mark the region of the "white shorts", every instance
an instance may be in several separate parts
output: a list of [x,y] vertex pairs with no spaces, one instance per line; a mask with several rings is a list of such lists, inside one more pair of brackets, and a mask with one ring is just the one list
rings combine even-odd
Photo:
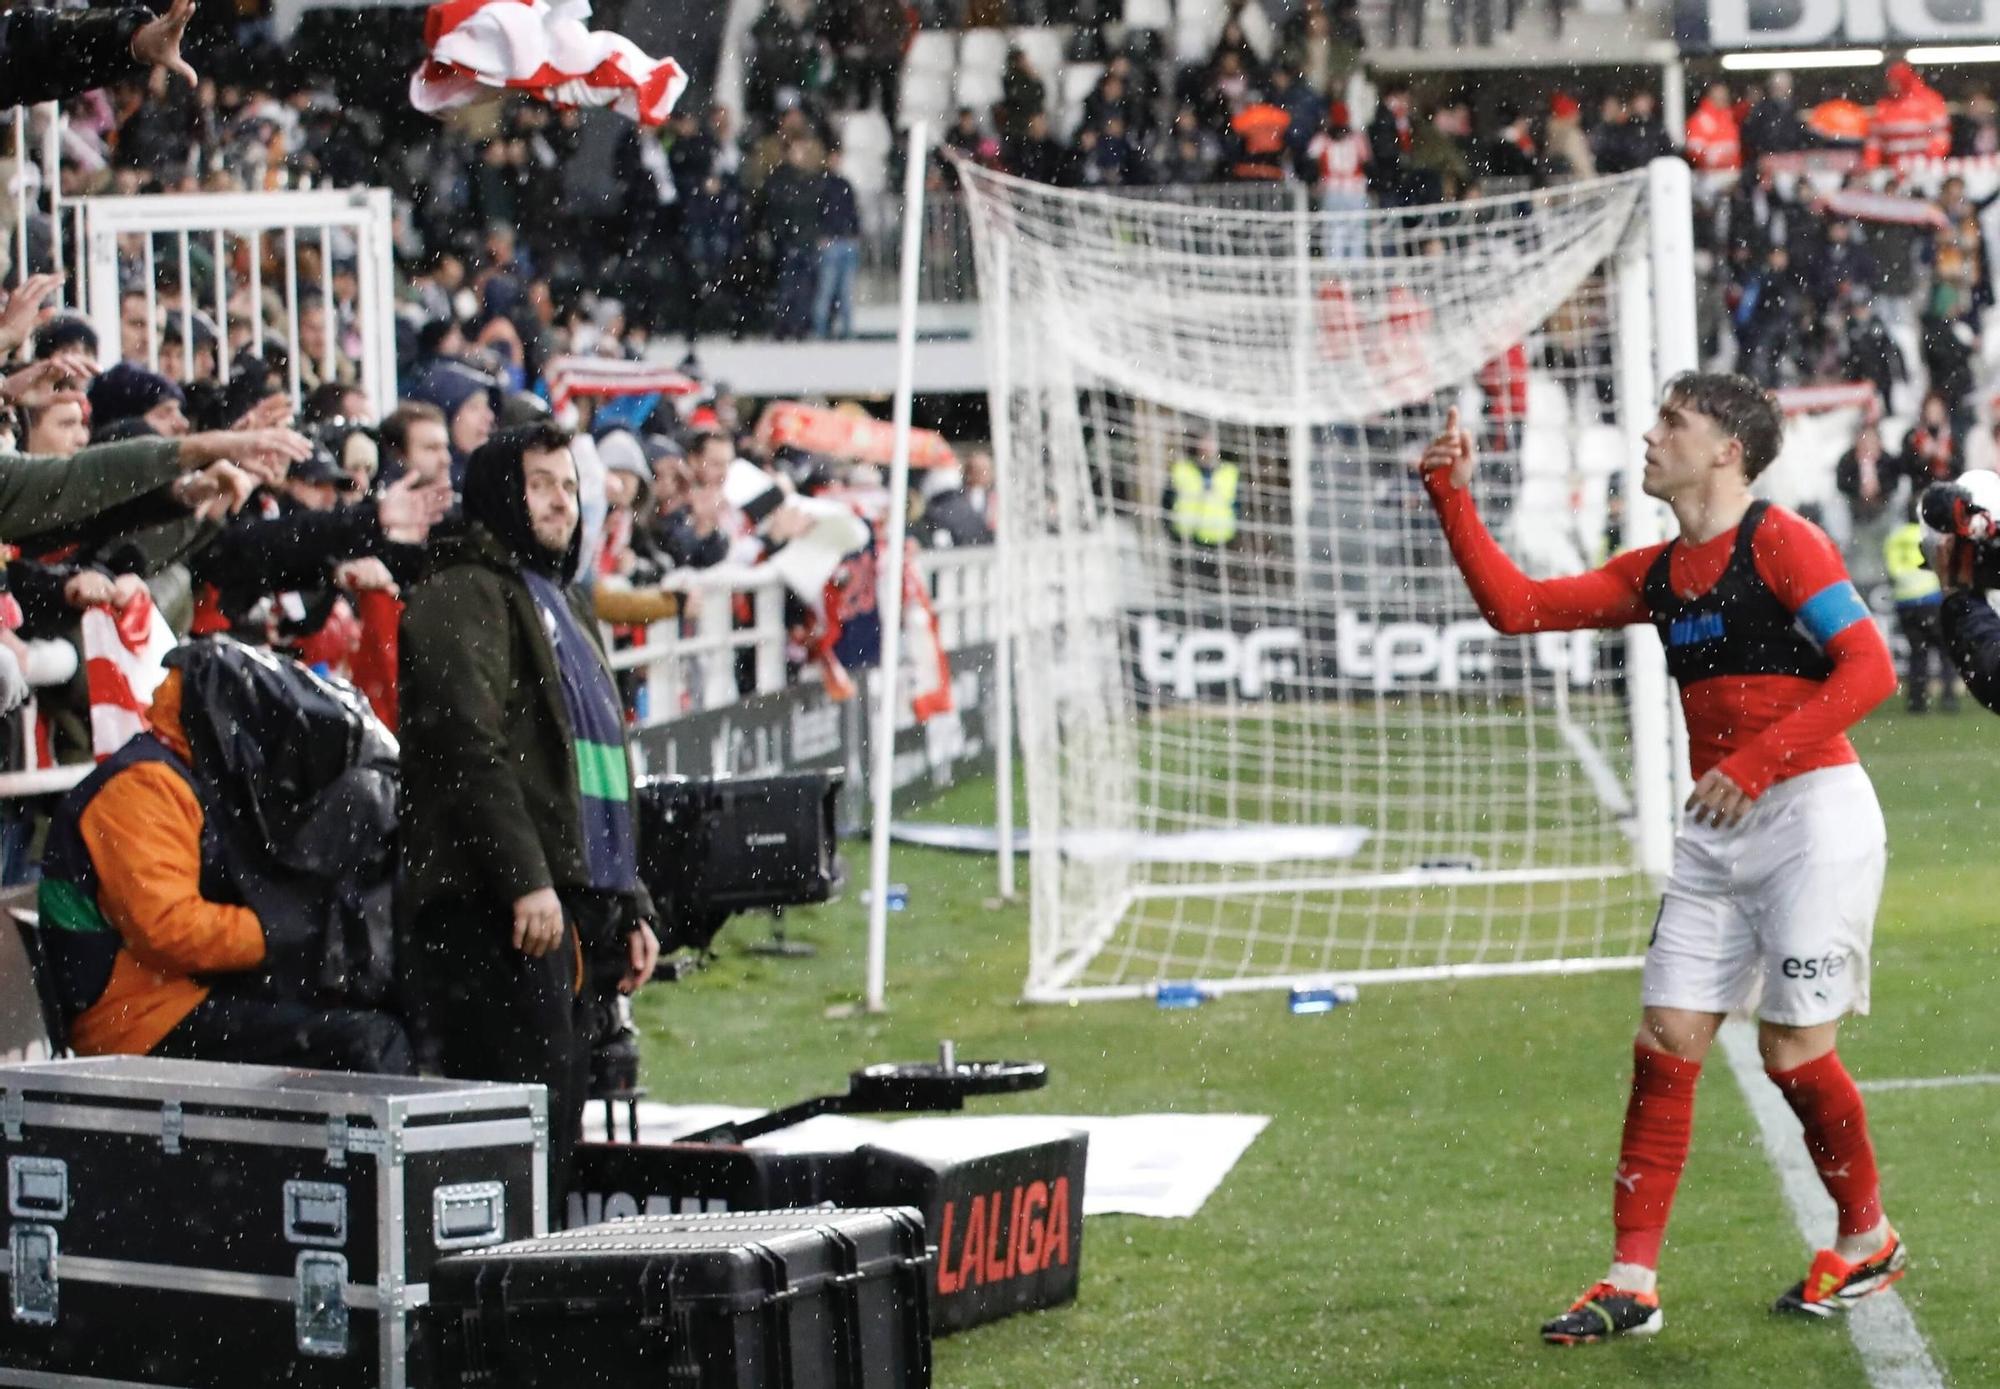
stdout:
[[1769,789],[1734,829],[1697,825],[1684,811],[1676,840],[1672,871],[1645,959],[1641,1000],[1646,1005],[1718,1013],[1753,1007],[1763,1021],[1807,1027],[1868,1011],[1871,936],[1884,878],[1887,833],[1871,783],[1860,765],[1850,764],[1801,774]]

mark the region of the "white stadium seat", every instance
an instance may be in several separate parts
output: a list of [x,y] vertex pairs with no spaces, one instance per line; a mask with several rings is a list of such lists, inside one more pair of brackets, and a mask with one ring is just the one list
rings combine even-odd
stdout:
[[1058,107],[1054,122],[1059,136],[1066,139],[1073,135],[1081,120],[1084,102],[1095,87],[1103,73],[1104,65],[1100,63],[1075,63],[1067,66],[1063,71]]

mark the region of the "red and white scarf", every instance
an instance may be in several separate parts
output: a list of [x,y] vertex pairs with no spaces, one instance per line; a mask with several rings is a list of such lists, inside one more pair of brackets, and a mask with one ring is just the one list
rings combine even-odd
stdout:
[[426,19],[425,44],[429,56],[411,79],[411,101],[418,110],[431,113],[496,97],[506,90],[529,93],[557,107],[606,106],[647,127],[663,125],[689,81],[673,58],[653,58],[620,34],[589,30],[584,23],[592,11],[586,0],[445,0],[431,6]]

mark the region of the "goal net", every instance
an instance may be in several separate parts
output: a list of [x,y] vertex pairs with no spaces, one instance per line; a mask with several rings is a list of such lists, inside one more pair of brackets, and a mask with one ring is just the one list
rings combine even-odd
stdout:
[[1649,631],[1499,637],[1479,618],[1409,463],[1454,405],[1479,442],[1479,505],[1499,543],[1532,575],[1575,571],[1661,533],[1661,514],[1636,491],[1641,445],[1671,353],[1656,349],[1656,318],[1678,317],[1693,285],[1663,271],[1660,219],[1688,219],[1684,183],[1665,169],[1446,207],[1343,214],[1233,211],[1049,188],[960,164],[975,231],[1002,507],[1002,574],[1026,799],[1032,935],[1028,996],[1042,999],[1139,995],[1171,981],[1217,990],[1314,982],[1618,967],[1641,953],[1670,847],[1673,727],[1656,637]]

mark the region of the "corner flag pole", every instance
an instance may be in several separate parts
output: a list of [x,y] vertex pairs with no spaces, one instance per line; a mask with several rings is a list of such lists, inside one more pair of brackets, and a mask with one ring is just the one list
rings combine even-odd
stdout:
[[882,631],[880,662],[875,685],[877,696],[872,742],[870,899],[865,1007],[871,1014],[885,1011],[890,822],[893,788],[894,744],[902,646],[903,601],[916,322],[925,172],[928,150],[927,123],[918,119],[909,126],[906,160],[893,450],[885,564],[877,592]]

